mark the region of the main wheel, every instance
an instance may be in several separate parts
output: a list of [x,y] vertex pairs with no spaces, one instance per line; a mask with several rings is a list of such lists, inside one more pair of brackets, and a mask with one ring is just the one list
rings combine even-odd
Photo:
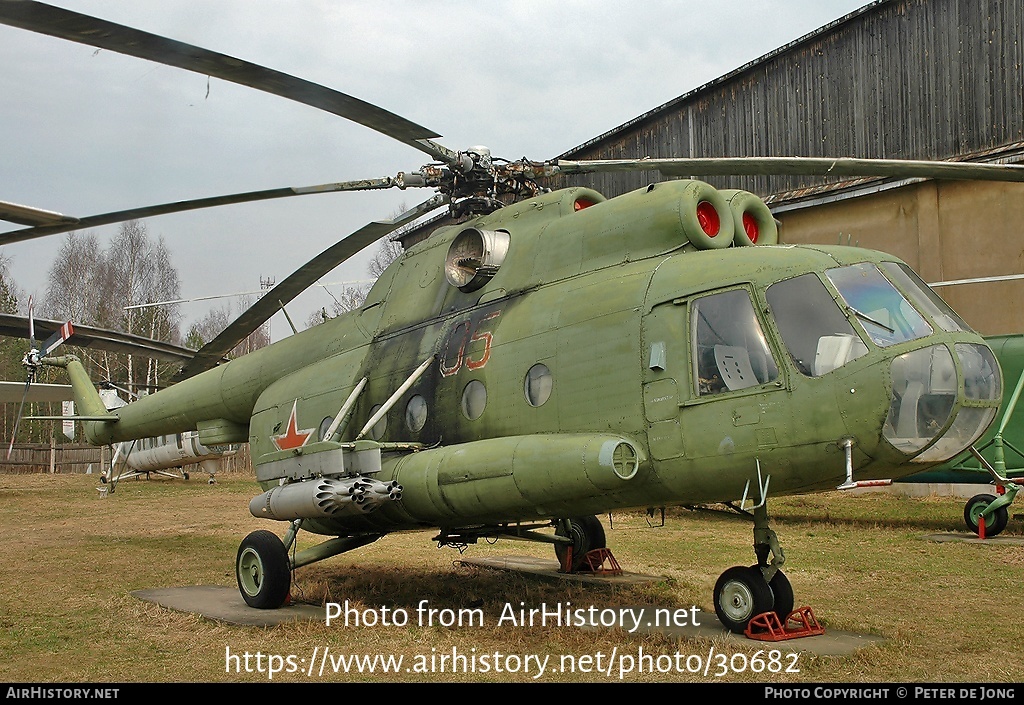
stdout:
[[239,547],[236,559],[236,577],[241,595],[249,606],[261,609],[274,609],[284,605],[289,593],[291,578],[288,554],[283,542],[272,532],[265,530],[257,530],[245,537]]
[[[560,524],[556,531],[557,536],[566,536],[572,539],[572,560],[571,571],[574,572],[583,565],[586,554],[592,550],[606,548],[606,539],[603,526],[596,516],[590,516],[576,517],[568,519],[569,525],[568,535]],[[560,566],[565,566],[569,545],[557,542],[554,547]]]
[[771,589],[758,568],[752,568],[744,566],[734,566],[723,573],[717,581],[714,590],[714,601],[716,614],[724,626],[734,633],[743,634],[751,618],[763,613],[774,609],[774,598]]
[[[979,535],[980,522],[982,515],[991,503],[997,500],[995,496],[988,494],[978,494],[971,498],[965,506],[964,517],[967,527],[974,533]],[[997,509],[991,519],[986,520],[985,529],[985,537],[996,536],[1004,530],[1008,523],[1008,512],[1005,505]]]

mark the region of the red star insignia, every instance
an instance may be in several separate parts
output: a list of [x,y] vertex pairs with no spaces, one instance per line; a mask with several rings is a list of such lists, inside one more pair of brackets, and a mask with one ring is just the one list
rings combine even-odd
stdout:
[[293,404],[285,433],[271,437],[272,441],[279,450],[294,449],[304,446],[310,437],[314,433],[315,429],[308,429],[298,430],[296,413],[297,409],[297,399]]

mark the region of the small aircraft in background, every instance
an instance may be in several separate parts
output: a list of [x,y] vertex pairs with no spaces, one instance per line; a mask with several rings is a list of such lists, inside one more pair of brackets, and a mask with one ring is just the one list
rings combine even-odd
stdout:
[[[186,468],[197,464],[208,476],[208,484],[215,484],[215,474],[221,469],[223,459],[236,453],[236,447],[209,448],[200,443],[197,432],[182,432],[155,437],[149,437],[115,444],[109,469],[101,475],[101,482],[110,486],[108,492],[113,493],[119,481],[142,476],[148,479],[153,474],[189,480],[191,475]],[[99,390],[108,412],[128,404],[117,393],[118,389],[109,388]]]
[[1008,526],[1009,509],[1017,494],[1024,486],[1024,411],[1018,412],[1024,387],[1024,335],[987,336],[986,341],[991,347],[999,363],[1005,382],[998,419],[977,442],[954,459],[927,471],[896,480],[897,483],[942,483],[987,485],[993,488],[991,492],[980,492],[967,501],[964,510],[964,521],[967,529],[983,538],[997,536]]

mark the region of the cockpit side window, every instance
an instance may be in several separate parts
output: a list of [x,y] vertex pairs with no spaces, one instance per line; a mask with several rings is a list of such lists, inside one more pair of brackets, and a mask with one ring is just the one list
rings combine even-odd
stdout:
[[785,345],[798,371],[807,376],[821,376],[867,353],[867,348],[837,304],[831,294],[816,274],[810,273],[775,283],[766,290],[766,297]]
[[692,347],[694,351],[694,374],[698,394],[702,396],[737,390],[772,382],[778,377],[779,372],[747,292],[738,289],[700,297],[693,302],[691,324]]

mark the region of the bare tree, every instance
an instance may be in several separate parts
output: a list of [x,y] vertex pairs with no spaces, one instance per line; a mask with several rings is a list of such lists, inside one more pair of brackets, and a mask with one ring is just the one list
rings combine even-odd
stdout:
[[222,331],[226,328],[230,321],[230,314],[231,310],[228,304],[211,310],[201,319],[190,327],[185,342],[186,347],[197,350],[212,340]]
[[69,320],[86,324],[97,324],[101,290],[97,278],[101,273],[100,263],[103,257],[98,239],[93,233],[71,234],[66,236],[49,270],[46,294],[39,311],[46,317],[58,320]]
[[[270,329],[269,322],[265,322],[250,334],[231,351],[230,357],[238,357],[270,344]],[[254,302],[251,296],[246,295],[239,299],[239,307],[240,313],[246,311]]]
[[379,241],[377,250],[374,256],[370,261],[368,265],[368,270],[371,276],[375,279],[379,278],[391,263],[395,261],[402,254],[404,250],[400,242],[392,238],[392,236],[387,236]]
[[338,295],[328,291],[333,300],[330,311],[326,307],[312,313],[306,321],[306,327],[309,328],[322,323],[345,312],[357,309],[363,304],[372,285],[367,284],[360,286],[345,286]]
[[[359,308],[363,304],[373,284],[358,286],[345,286],[340,295],[331,294],[333,302],[330,312],[326,307],[310,315],[306,322],[306,327],[310,328],[345,312]],[[367,270],[375,282],[388,267],[401,256],[404,250],[400,242],[392,235],[388,235],[378,241],[375,253],[367,265]],[[392,217],[402,214],[405,210],[404,204]]]
[[[146,306],[142,308],[124,308],[173,300],[180,297],[180,283],[168,249],[162,237],[153,242],[144,223],[129,221],[121,224],[119,232],[106,249],[101,250],[97,237],[88,233],[67,236],[49,272],[47,291],[42,310],[49,317],[124,331],[152,339],[175,342],[179,339],[179,314],[177,305]],[[157,386],[170,364],[149,359],[137,360],[131,355],[103,353],[96,356],[83,354],[106,378],[123,380],[128,386]]]

